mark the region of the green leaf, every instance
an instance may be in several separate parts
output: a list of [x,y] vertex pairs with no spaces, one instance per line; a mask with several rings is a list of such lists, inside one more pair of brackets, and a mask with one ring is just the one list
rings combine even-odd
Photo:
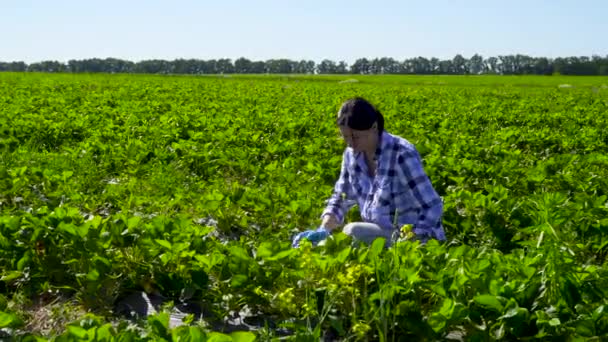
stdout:
[[445,298],[439,312],[440,313],[445,317],[447,318],[451,317],[454,310],[454,302],[449,298]]
[[78,326],[73,325],[69,325],[67,328],[69,334],[78,338],[79,339],[86,339],[88,338],[87,334],[87,330],[82,328]]
[[597,320],[601,317],[602,317],[604,313],[603,313],[605,306],[603,305],[601,305],[595,309],[592,314],[592,318],[595,320]]
[[103,220],[101,216],[94,216],[91,220],[87,221],[86,224],[89,228],[96,229],[98,229],[101,224]]
[[341,264],[345,263],[348,258],[349,254],[350,256],[351,249],[352,248],[348,247],[339,252],[335,259],[339,264]]
[[447,296],[447,293],[442,284],[438,283],[434,284],[432,284],[431,287],[432,291],[433,291],[441,296]]
[[233,341],[232,336],[221,333],[216,332],[212,332],[211,334],[210,332],[207,342],[231,342]]
[[595,336],[595,325],[593,321],[591,320],[583,320],[576,322],[576,333],[581,336],[590,338],[594,336]]
[[0,278],[0,280],[7,282],[20,278],[23,274],[21,271],[10,271],[6,273]]
[[159,337],[164,338],[168,338],[169,323],[170,319],[169,314],[165,312],[162,312],[148,317],[148,323],[152,329]]
[[505,324],[501,323],[498,323],[494,325],[491,330],[496,340],[500,340],[504,338],[505,334]]
[[358,257],[358,261],[359,263],[363,263],[366,259],[368,255],[369,251],[370,250],[359,249],[359,253],[360,253]]
[[172,244],[169,241],[161,239],[155,239],[155,242],[161,246],[169,250],[173,249],[172,248]]
[[89,226],[87,224],[83,224],[81,225],[75,226],[77,233],[81,238],[83,238],[87,236],[89,230]]
[[474,297],[474,301],[478,304],[482,306],[493,310],[499,312],[497,313],[501,313],[503,309],[503,306],[498,296],[488,295],[479,295]]
[[163,266],[166,266],[171,259],[172,258],[170,254],[168,253],[164,253],[158,256]]
[[256,340],[256,335],[251,332],[234,332],[230,334],[232,341],[237,342],[252,342]]
[[7,306],[8,306],[8,300],[6,298],[3,294],[0,294],[0,312],[6,310]]
[[234,246],[229,249],[231,255],[236,258],[244,261],[248,261],[251,259],[246,250],[243,248],[239,246]]
[[205,334],[203,330],[199,327],[191,326],[188,330],[191,341],[203,341],[205,337]]
[[370,260],[375,260],[379,255],[385,247],[386,242],[384,238],[376,238],[372,243],[369,249],[370,250],[369,255]]
[[86,277],[88,281],[96,281],[99,279],[100,275],[97,269],[92,269],[87,275]]
[[550,326],[559,326],[561,323],[559,319],[560,318],[553,318],[548,322]]
[[447,324],[447,318],[441,314],[434,312],[436,313],[432,313],[428,320],[428,323],[431,328],[437,333],[438,333],[444,330]]
[[19,271],[23,271],[29,264],[31,260],[31,252],[29,251],[27,251],[22,258],[18,261],[17,268]]
[[12,313],[8,313],[0,311],[0,328],[13,327],[21,325],[21,321],[16,315]]
[[129,230],[133,230],[135,228],[139,225],[141,221],[141,217],[135,216],[130,218],[127,221],[127,226]]
[[481,259],[475,266],[475,271],[478,272],[482,272],[491,265],[491,264],[490,260],[486,259]]
[[202,328],[195,326],[190,326],[182,325],[172,330],[172,340],[175,341],[193,342],[200,341],[207,341],[206,336]]
[[113,336],[112,335],[111,331],[112,331],[112,323],[108,323],[96,329],[95,334],[95,336],[96,340],[105,341],[111,341]]
[[294,255],[295,252],[296,254],[296,250],[294,249],[289,249],[280,252],[272,256],[267,258],[267,260],[272,261],[280,260],[288,257]]
[[234,275],[231,280],[231,286],[233,287],[237,287],[237,288],[242,286],[247,282],[249,278],[248,279],[247,275],[241,274],[236,274],[238,275]]
[[71,259],[69,260],[63,261],[62,264],[67,265],[73,264],[77,264],[80,263],[80,260],[76,259]]
[[107,258],[101,257],[99,255],[95,255],[92,259],[93,262],[100,266],[103,265],[107,267],[111,267],[112,264],[111,263]]
[[273,255],[273,246],[276,245],[272,242],[266,241],[267,242],[262,242],[259,246],[256,252],[256,258],[259,258],[264,259]]
[[520,323],[527,320],[529,316],[529,312],[526,308],[516,307],[517,308],[512,308],[508,310],[507,311],[503,316],[499,317],[499,319],[509,319],[513,320],[520,321]]
[[67,233],[74,236],[79,236],[77,232],[76,227],[74,224],[70,223],[66,223],[62,221],[59,225],[58,228],[58,229]]

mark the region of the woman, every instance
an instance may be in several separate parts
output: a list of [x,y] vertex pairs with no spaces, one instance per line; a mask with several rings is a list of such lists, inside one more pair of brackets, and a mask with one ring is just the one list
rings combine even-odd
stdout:
[[431,238],[445,241],[445,235],[441,220],[443,208],[442,200],[434,189],[423,168],[420,156],[415,147],[405,139],[391,134],[384,130],[384,117],[369,102],[361,98],[353,98],[344,103],[338,113],[337,123],[342,136],[347,144],[343,157],[340,176],[321,216],[322,220],[320,228],[299,233],[293,240],[293,245],[297,247],[300,241],[305,238],[315,244],[329,236],[331,232],[342,224],[346,213],[357,203],[364,222],[349,223],[343,228],[343,232],[357,240],[370,243],[377,237],[385,238],[388,246],[392,245],[394,233],[404,224],[411,224],[416,237],[424,243]]

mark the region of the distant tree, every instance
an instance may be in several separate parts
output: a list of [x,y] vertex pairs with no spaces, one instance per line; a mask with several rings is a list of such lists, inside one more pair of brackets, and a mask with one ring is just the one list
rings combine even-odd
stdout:
[[484,68],[483,57],[478,54],[474,54],[468,61],[466,64],[467,64],[467,68],[471,74],[478,75],[476,74],[481,74],[484,70]]
[[218,74],[219,72],[217,66],[217,61],[216,59],[212,59],[210,60],[204,61],[200,64],[203,66],[202,71],[203,74]]
[[176,74],[199,74],[198,64],[197,60],[191,59],[176,59],[169,64],[171,64],[170,68],[170,72]]
[[27,64],[24,62],[13,62],[9,64],[11,71],[22,72],[26,71],[27,67]]
[[518,55],[512,56],[513,60],[513,74],[519,74],[517,75],[526,74],[533,74],[534,72],[535,59],[527,55],[517,54]]
[[443,60],[439,62],[439,74],[454,74],[455,72],[455,70],[453,64],[451,60]]
[[379,74],[383,73],[382,65],[381,62],[379,58],[375,58],[370,61],[369,69],[369,73],[372,74]]
[[349,68],[347,63],[345,61],[341,61],[337,64],[335,72],[337,74],[346,74],[349,72]]
[[64,72],[67,70],[67,66],[63,63],[56,61],[41,61],[43,62],[32,63],[27,66],[27,71],[34,72]]
[[497,57],[488,57],[484,62],[484,73],[498,74],[499,72],[498,67],[498,63],[499,61]]
[[310,74],[314,74],[314,73],[316,69],[316,63],[313,61],[307,61],[305,65],[306,65],[306,69],[305,67],[306,73]]
[[133,72],[134,64],[133,62],[120,59],[112,58],[107,58],[101,61],[102,67],[103,72],[112,73],[128,73]]
[[468,68],[467,67],[467,61],[462,55],[458,54],[453,58],[452,63],[454,69],[454,73],[459,74],[468,74],[469,72]]
[[327,59],[323,59],[317,66],[317,73],[322,74],[332,74],[336,73],[337,67],[336,63],[333,61]]
[[406,59],[401,63],[400,64],[400,68],[403,74],[413,74],[415,73],[416,63],[416,59],[414,58],[409,58],[411,59]]
[[301,60],[297,62],[294,62],[294,66],[293,71],[294,73],[303,74],[314,74],[316,70],[316,65],[314,61],[306,60]]
[[237,73],[245,74],[252,73],[252,62],[248,59],[242,57],[235,60],[234,65],[234,72]]
[[534,60],[533,73],[539,75],[549,75],[553,74],[553,67],[551,63],[548,58],[542,57],[541,58],[537,58]]
[[370,63],[368,59],[366,58],[360,58],[355,61],[351,67],[351,73],[354,74],[369,74],[370,72]]
[[385,69],[385,73],[392,74],[399,74],[403,73],[402,66],[402,64],[398,61],[393,58],[388,57],[390,58],[383,58],[381,59],[383,64],[384,64]]
[[[170,71],[169,65],[167,61],[156,59],[152,60],[144,60],[139,62],[134,65],[134,72],[140,73],[153,74],[168,74]],[[97,67],[93,67],[92,64],[85,64],[85,68],[89,69],[92,72],[96,72]]]
[[451,59],[426,58],[421,56],[398,61],[390,57],[381,57],[370,60],[366,58],[359,58],[350,66],[344,61],[335,62],[327,58],[317,65],[314,61],[308,60],[271,59],[266,61],[252,61],[242,56],[233,63],[231,59],[226,58],[206,60],[194,59],[178,59],[170,61],[156,59],[133,62],[114,58],[70,60],[66,63],[54,61],[45,61],[28,64],[21,62],[0,62],[0,71],[10,71],[21,72],[25,71],[81,73],[82,72],[171,74],[264,73],[288,74],[292,73],[305,74],[323,73],[332,74],[484,74],[527,74],[550,75],[557,73],[567,75],[608,75],[608,57],[597,56],[561,57],[553,59],[542,57],[533,57],[521,54],[484,58],[476,53],[469,60],[458,54]]
[[293,72],[294,67],[293,62],[286,59],[272,59],[266,61],[266,72],[276,74],[289,74]]
[[255,74],[259,74],[267,72],[266,71],[266,63],[263,61],[253,61],[251,65],[251,72]]
[[107,72],[104,66],[104,61],[99,58],[93,58],[89,59],[77,60],[72,60],[68,61],[67,71],[72,72],[83,72],[98,73]]
[[500,61],[499,66],[500,74],[504,74],[511,75],[515,73],[515,60],[514,56],[510,55],[506,55],[508,56],[500,56],[498,57]]
[[439,73],[440,65],[439,66],[440,60],[437,58],[434,57],[429,60],[430,73],[435,74]]
[[598,75],[608,75],[608,54],[604,59],[600,56],[593,56],[592,59],[593,61],[597,66],[598,71]]
[[85,66],[83,61],[81,60],[69,60],[67,64],[67,70],[68,72],[77,73],[86,72]]
[[236,72],[235,71],[234,65],[233,65],[231,60],[229,59],[219,59],[216,64],[216,69],[217,73],[224,73],[228,74]]
[[430,61],[426,58],[422,57],[418,57],[412,60],[413,72],[415,74],[430,74],[431,72],[431,65]]

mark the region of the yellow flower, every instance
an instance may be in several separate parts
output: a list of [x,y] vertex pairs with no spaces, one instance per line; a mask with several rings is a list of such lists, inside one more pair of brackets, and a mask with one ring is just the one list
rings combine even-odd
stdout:
[[303,311],[305,316],[316,316],[317,314],[317,312],[313,305],[308,305],[310,304],[306,303],[303,306]]
[[360,323],[357,323],[352,327],[352,331],[358,336],[356,337],[363,338],[371,329],[371,327],[369,325],[362,322],[358,322]]
[[273,306],[280,310],[284,310],[291,314],[297,313],[297,306],[295,302],[295,297],[293,292],[293,288],[290,287],[280,292],[274,296]]
[[404,224],[400,229],[400,239],[403,240],[412,240],[414,237],[415,239],[415,234],[413,231],[413,225],[409,224]]

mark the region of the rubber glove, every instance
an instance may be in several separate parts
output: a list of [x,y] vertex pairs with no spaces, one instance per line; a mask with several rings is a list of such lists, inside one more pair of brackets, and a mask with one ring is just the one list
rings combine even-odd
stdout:
[[320,227],[315,230],[308,230],[300,233],[295,236],[292,242],[292,246],[295,248],[299,247],[299,244],[302,239],[306,239],[312,242],[313,246],[317,244],[321,241],[325,239],[330,235],[330,231],[324,227]]

